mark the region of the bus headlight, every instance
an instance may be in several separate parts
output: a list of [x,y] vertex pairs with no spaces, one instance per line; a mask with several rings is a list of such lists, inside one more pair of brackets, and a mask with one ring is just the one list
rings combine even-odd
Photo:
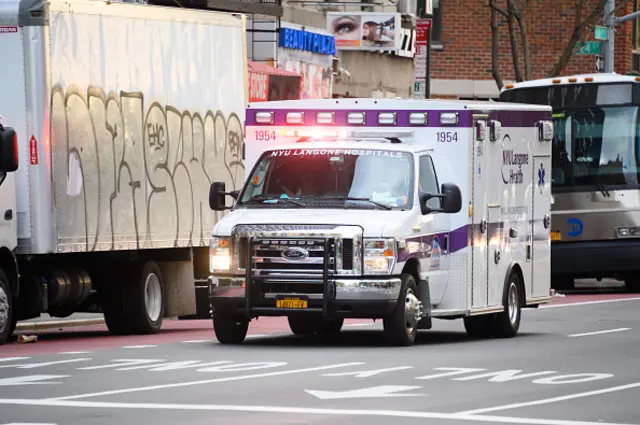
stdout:
[[387,239],[364,239],[364,274],[374,275],[377,274],[390,274],[395,263],[395,242],[393,238]]
[[218,271],[229,271],[231,266],[230,238],[213,237],[210,246],[210,272],[212,273]]

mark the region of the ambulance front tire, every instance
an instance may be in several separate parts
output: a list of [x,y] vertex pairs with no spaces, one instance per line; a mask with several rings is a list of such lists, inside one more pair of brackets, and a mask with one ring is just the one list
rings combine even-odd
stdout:
[[417,334],[418,317],[420,314],[420,307],[417,286],[414,278],[411,274],[405,273],[401,275],[401,286],[399,299],[393,312],[383,320],[383,325],[385,337],[390,346],[410,346],[414,344]]
[[237,315],[226,313],[214,313],[213,318],[213,324],[215,336],[221,344],[240,344],[245,340],[248,330],[249,321],[247,318]]

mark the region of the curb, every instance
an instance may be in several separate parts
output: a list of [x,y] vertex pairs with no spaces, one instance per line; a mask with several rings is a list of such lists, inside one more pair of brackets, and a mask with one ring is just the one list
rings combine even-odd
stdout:
[[25,331],[42,330],[59,328],[76,327],[99,325],[105,324],[104,318],[94,318],[92,319],[64,320],[27,323],[18,323],[16,327],[15,331]]

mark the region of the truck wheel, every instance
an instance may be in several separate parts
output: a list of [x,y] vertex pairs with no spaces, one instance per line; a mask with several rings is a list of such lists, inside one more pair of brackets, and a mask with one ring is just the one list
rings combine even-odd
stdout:
[[162,325],[164,313],[164,296],[165,292],[163,279],[161,271],[158,265],[153,261],[147,261],[141,269],[137,266],[134,266],[131,276],[131,281],[125,287],[125,301],[129,300],[128,312],[131,320],[130,325],[134,333],[145,334],[155,333],[159,331]]
[[503,301],[504,311],[496,315],[494,331],[495,336],[501,338],[511,338],[516,336],[519,329],[521,318],[521,312],[522,300],[524,296],[521,292],[523,286],[517,271],[511,271],[508,282],[505,287],[503,297]]
[[240,344],[245,340],[248,329],[249,320],[243,317],[229,314],[215,314],[214,312],[213,324],[215,335],[219,342],[223,344]]
[[15,326],[13,307],[14,303],[12,294],[10,288],[9,281],[4,272],[0,269],[0,345],[5,344],[13,333]]
[[419,301],[417,287],[415,280],[413,276],[405,273],[401,277],[402,282],[399,299],[393,312],[388,316],[384,318],[383,323],[385,338],[390,345],[397,346],[410,346],[414,344],[417,333],[418,316],[420,313]]

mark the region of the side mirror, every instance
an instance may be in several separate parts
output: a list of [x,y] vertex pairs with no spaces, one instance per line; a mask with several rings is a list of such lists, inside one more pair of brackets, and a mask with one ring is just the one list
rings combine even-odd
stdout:
[[[436,195],[427,193],[423,193],[419,195],[420,206],[422,215],[428,214],[432,212],[456,213],[460,211],[462,206],[462,201],[460,189],[457,185],[450,183],[444,183],[441,187],[441,195]],[[441,198],[441,208],[432,208],[427,205],[427,202],[433,198]]]
[[18,140],[16,132],[13,128],[0,126],[0,172],[15,172],[18,168]]
[[456,213],[460,211],[462,207],[462,201],[461,192],[458,186],[452,183],[443,183],[441,187],[441,191],[443,195],[442,202],[442,211],[446,213]]
[[240,193],[240,190],[235,190],[231,192],[226,192],[226,186],[225,182],[213,182],[210,188],[209,197],[209,205],[212,210],[217,211],[221,211],[231,208],[226,206],[225,197],[227,195],[231,196],[235,199],[237,199]]

